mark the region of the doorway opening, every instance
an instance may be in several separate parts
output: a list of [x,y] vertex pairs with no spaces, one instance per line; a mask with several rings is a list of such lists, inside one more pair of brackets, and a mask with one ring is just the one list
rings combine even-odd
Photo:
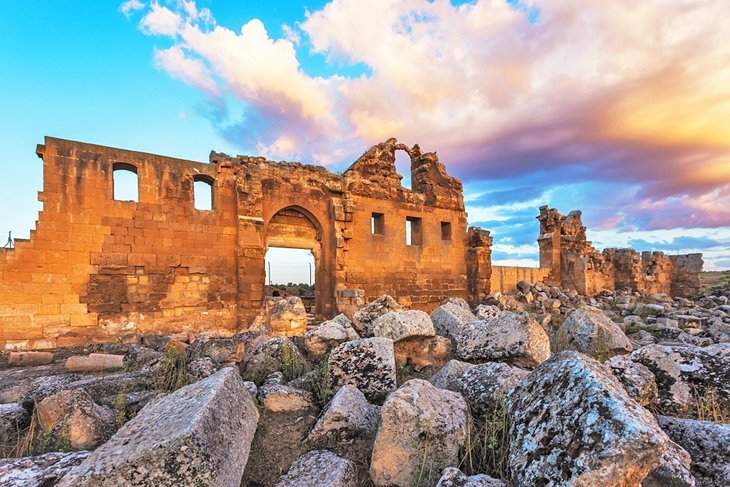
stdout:
[[265,257],[266,284],[269,291],[268,295],[282,297],[297,296],[301,298],[308,313],[315,313],[316,306],[315,281],[316,264],[314,255],[310,249],[275,247],[270,247],[267,251]]

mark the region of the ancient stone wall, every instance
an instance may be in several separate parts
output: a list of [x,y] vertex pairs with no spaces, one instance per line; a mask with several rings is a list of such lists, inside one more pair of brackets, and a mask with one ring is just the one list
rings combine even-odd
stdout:
[[[277,163],[257,157],[231,157],[213,152],[207,164],[46,137],[38,152],[44,164],[43,210],[30,240],[0,254],[0,348],[43,348],[113,340],[140,333],[186,331],[231,331],[246,329],[262,308],[265,291],[265,255],[269,246],[311,249],[315,257],[315,312],[321,319],[349,310],[385,292],[413,307],[428,311],[449,297],[467,297],[467,257],[468,241],[461,183],[448,175],[436,155],[389,140],[370,149],[341,176],[322,167],[293,163]],[[138,201],[114,201],[113,171],[130,170],[138,177]],[[412,190],[403,187],[395,166],[395,150],[407,151],[411,159]],[[197,210],[194,206],[194,184],[198,180],[212,185],[212,210]],[[489,256],[483,250],[479,270],[482,289],[488,289]],[[410,242],[406,241],[406,225],[410,225]]]
[[702,267],[701,253],[669,257],[662,252],[638,252],[632,249],[606,249],[600,254],[586,238],[586,228],[582,224],[580,211],[574,211],[565,216],[544,205],[540,210],[540,236],[538,240],[541,266],[551,268],[547,281],[589,296],[604,290],[628,289],[650,295],[660,293],[676,296],[690,296],[699,292]]
[[541,282],[545,282],[550,273],[551,269],[547,268],[522,267],[518,266],[501,266],[491,265],[490,293],[493,294],[497,292],[504,293],[511,293],[517,290],[517,283],[524,280],[532,283]]

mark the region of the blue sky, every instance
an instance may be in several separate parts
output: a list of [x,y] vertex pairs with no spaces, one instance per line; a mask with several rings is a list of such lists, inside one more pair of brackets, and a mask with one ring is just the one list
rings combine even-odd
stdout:
[[135,2],[123,14],[120,2],[29,1],[4,3],[0,24],[0,140],[3,148],[0,232],[26,238],[40,208],[41,164],[33,150],[48,135],[204,161],[211,149],[326,164],[334,170],[344,168],[369,146],[390,136],[437,152],[449,171],[464,180],[470,222],[492,230],[495,237],[494,260],[535,265],[538,205],[549,204],[564,213],[581,208],[589,235],[597,247],[634,245],[640,250],[703,251],[709,268],[730,268],[730,74],[727,69],[729,29],[721,0],[683,9],[655,0],[606,2],[567,0],[511,2],[461,2],[406,0],[312,2],[204,1]]

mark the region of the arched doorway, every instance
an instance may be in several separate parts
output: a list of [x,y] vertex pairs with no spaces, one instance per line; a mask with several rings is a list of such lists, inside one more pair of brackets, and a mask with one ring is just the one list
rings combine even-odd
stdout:
[[316,218],[309,212],[303,208],[296,206],[289,206],[278,211],[271,217],[266,227],[266,252],[271,248],[302,249],[310,251],[314,258],[314,303],[312,310],[317,318],[322,318],[324,314],[324,300],[328,295],[331,279],[327,278],[323,269],[322,260],[323,249],[322,240],[322,228]]

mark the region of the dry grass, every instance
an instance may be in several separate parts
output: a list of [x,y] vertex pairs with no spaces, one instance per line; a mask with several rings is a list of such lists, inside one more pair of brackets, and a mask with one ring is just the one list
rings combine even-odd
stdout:
[[187,353],[185,349],[179,349],[170,345],[165,351],[165,357],[162,364],[155,377],[155,389],[160,392],[172,392],[188,384],[187,363]]
[[509,480],[508,458],[509,454],[509,421],[506,404],[506,398],[502,398],[495,409],[483,420],[475,421],[468,434],[466,448],[462,455],[460,467],[465,474],[472,475],[483,473],[498,479]]
[[695,399],[696,405],[693,418],[700,420],[724,423],[730,423],[730,406],[723,403],[714,389],[705,389],[704,393],[700,393],[696,388],[693,388],[693,394]]

